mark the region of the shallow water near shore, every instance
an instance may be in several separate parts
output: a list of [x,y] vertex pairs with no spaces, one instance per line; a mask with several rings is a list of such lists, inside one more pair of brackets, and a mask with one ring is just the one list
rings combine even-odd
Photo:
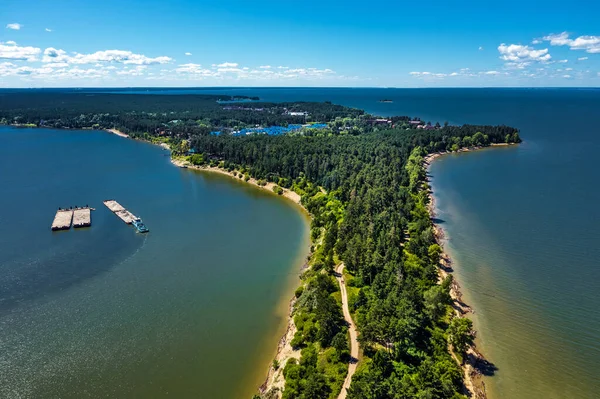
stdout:
[[[230,398],[251,397],[263,379],[287,320],[287,303],[298,280],[298,273],[308,250],[308,220],[295,204],[226,177],[175,168],[161,148],[102,132],[0,127],[0,184],[4,189],[0,201],[0,382],[0,398],[197,397]],[[49,231],[56,207],[92,205],[92,228],[59,232]],[[142,218],[151,231],[146,235],[137,234],[103,206],[102,199],[114,198]]]

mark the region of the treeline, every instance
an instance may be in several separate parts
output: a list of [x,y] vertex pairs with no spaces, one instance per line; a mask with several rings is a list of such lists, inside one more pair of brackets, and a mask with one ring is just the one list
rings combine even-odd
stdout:
[[[365,355],[353,380],[347,397],[357,399],[411,398],[463,398],[463,375],[460,367],[449,352],[449,344],[460,360],[473,335],[467,319],[452,319],[449,290],[451,278],[438,285],[438,267],[441,250],[437,244],[427,207],[429,198],[422,161],[425,154],[467,144],[478,145],[520,141],[517,130],[504,126],[445,127],[438,130],[390,130],[358,135],[301,136],[195,137],[191,146],[228,169],[242,169],[251,176],[271,181],[301,193],[303,203],[312,214],[311,235],[315,252],[311,261],[312,269],[303,277],[305,288],[297,293],[298,303],[294,317],[298,330],[292,344],[302,349],[300,362],[292,361],[283,368],[286,381],[284,398],[335,398],[344,373],[339,365],[347,359],[347,342],[342,344],[341,334],[346,334],[338,306],[333,301],[339,294],[330,275],[335,264],[343,260],[349,272],[350,302]],[[327,194],[317,190],[318,186],[325,188]]]
[[[0,124],[28,124],[47,127],[80,129],[84,128],[107,129],[114,128],[135,136],[163,134],[178,139],[186,139],[224,129],[236,130],[257,125],[266,126],[301,124],[312,121],[327,122],[344,117],[356,117],[363,114],[363,111],[329,103],[294,102],[290,103],[274,103],[244,102],[236,103],[234,108],[231,103],[218,103],[217,100],[230,101],[240,98],[223,95],[159,95],[68,92],[24,91],[0,92]],[[295,112],[307,112],[307,116],[289,114]]]

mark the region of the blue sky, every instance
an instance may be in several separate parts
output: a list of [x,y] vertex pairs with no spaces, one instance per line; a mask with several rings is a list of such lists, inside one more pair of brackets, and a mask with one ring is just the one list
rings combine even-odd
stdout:
[[455,2],[433,0],[408,2],[372,0],[367,2],[347,1],[240,0],[196,1],[120,0],[1,0],[0,5],[0,87],[179,86],[316,86],[385,87],[600,86],[600,1],[515,1],[491,2],[466,0]]

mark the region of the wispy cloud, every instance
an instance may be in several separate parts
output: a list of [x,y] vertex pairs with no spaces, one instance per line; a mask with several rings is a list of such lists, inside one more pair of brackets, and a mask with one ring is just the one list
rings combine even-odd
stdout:
[[124,76],[122,75],[129,76],[142,76],[147,68],[147,66],[145,65],[139,65],[134,68],[129,69],[125,69],[117,71],[116,74],[119,75]]
[[[213,64],[211,68],[204,68],[199,64],[188,63],[180,65],[174,71],[179,75],[196,80],[200,80],[209,78],[221,81],[236,80],[261,81],[269,80],[269,81],[312,80],[319,80],[327,78],[339,79],[351,79],[343,75],[339,75],[331,69],[327,68],[322,69],[313,67],[301,68],[287,68],[274,71],[270,66],[262,66],[256,69],[244,66],[242,67],[237,63],[225,63],[217,65]],[[167,76],[168,72],[165,71],[162,73]]]
[[19,30],[24,26],[18,23],[10,23],[6,25],[6,29],[17,30]]
[[193,54],[190,52],[186,52],[185,54],[186,56],[190,56]]
[[99,62],[106,63],[117,63],[139,65],[143,65],[166,64],[172,61],[172,58],[165,56],[161,56],[153,58],[140,54],[136,54],[130,51],[118,50],[112,50],[98,51],[94,53],[88,54],[75,53],[75,55],[68,55],[67,52],[61,49],[47,48],[44,52],[43,62],[65,62],[71,64],[94,64]]
[[578,61],[581,61],[588,60],[588,57],[580,57],[579,56]]
[[462,68],[459,70],[454,72],[448,73],[437,73],[426,71],[422,72],[416,71],[410,72],[409,75],[420,79],[433,81],[448,78],[462,77],[471,78],[487,76],[491,77],[501,75],[509,75],[509,72],[502,72],[494,70],[473,71],[469,68]]
[[45,31],[48,32],[52,32],[52,29],[48,28],[45,28]]

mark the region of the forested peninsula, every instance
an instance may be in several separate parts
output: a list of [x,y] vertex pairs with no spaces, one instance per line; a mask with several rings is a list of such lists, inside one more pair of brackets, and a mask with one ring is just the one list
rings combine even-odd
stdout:
[[[70,128],[117,129],[137,138],[169,144],[177,157],[200,167],[210,166],[232,171],[240,178],[274,183],[278,188],[292,190],[301,196],[301,203],[311,215],[311,254],[292,306],[293,337],[289,343],[295,352],[282,362],[274,361],[272,367],[286,383],[267,387],[256,396],[263,398],[337,398],[350,363],[348,330],[342,314],[340,295],[334,269],[342,262],[345,266],[344,275],[351,315],[357,327],[361,353],[347,396],[353,399],[422,398],[463,398],[467,393],[462,366],[474,336],[470,320],[455,315],[451,294],[452,276],[440,278],[440,263],[442,254],[428,208],[430,201],[424,159],[427,155],[495,144],[521,142],[517,130],[507,126],[439,125],[404,116],[382,118],[354,109],[328,103],[228,103],[225,96],[34,93],[19,94],[0,94],[0,122],[14,125]],[[276,126],[287,128],[283,134],[264,134],[262,129]]]

